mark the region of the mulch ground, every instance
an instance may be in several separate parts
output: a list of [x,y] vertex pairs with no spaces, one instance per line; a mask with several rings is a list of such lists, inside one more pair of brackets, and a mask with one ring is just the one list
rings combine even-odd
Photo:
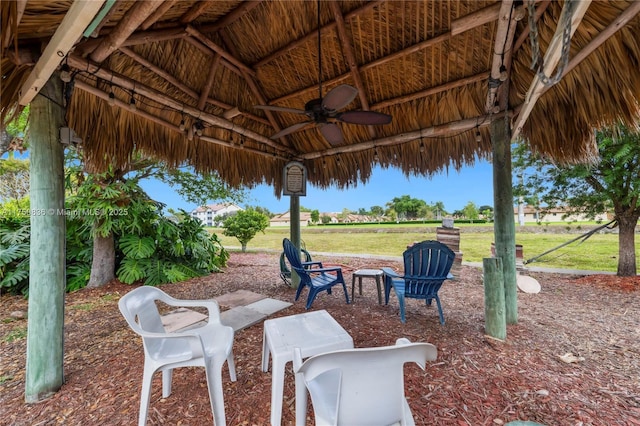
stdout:
[[[547,425],[640,425],[640,277],[622,279],[611,275],[576,276],[530,273],[542,286],[540,294],[518,294],[518,325],[509,325],[505,343],[485,337],[482,270],[464,265],[455,281],[447,281],[440,292],[446,323],[441,327],[436,309],[416,300],[407,300],[407,324],[400,323],[398,305],[393,295],[388,306],[378,305],[373,279],[364,279],[364,295],[356,297],[355,303],[346,306],[342,290],[320,294],[311,309],[326,309],[352,336],[356,347],[391,345],[400,337],[433,343],[438,349],[438,359],[422,370],[413,365],[405,367],[406,394],[417,425],[501,425],[517,419],[534,421]],[[10,320],[10,312],[27,309],[27,302],[20,297],[2,296],[0,316],[0,425],[111,425],[136,424],[142,375],[143,355],[141,340],[128,328],[117,307],[118,298],[133,288],[115,281],[102,288],[75,292],[66,296],[64,386],[51,397],[37,404],[24,403],[26,340],[24,336],[27,320]],[[238,381],[230,383],[226,366],[223,374],[227,423],[231,425],[267,425],[269,421],[271,374],[260,371],[262,336],[261,323],[236,333],[234,349]],[[210,298],[241,289],[292,302],[295,293],[278,278],[278,253],[233,253],[225,272],[176,284],[165,285],[161,288],[177,298]],[[213,422],[203,368],[185,368],[175,371],[172,396],[162,400],[159,374],[156,379],[149,411],[149,425],[205,425]],[[328,262],[343,265],[349,289],[353,269],[387,266],[402,270],[400,263],[374,259],[317,257]],[[283,425],[294,425],[294,383],[290,366],[285,379]],[[304,312],[304,294],[300,301],[273,316],[283,316]],[[308,424],[314,424],[311,405],[308,411]]]

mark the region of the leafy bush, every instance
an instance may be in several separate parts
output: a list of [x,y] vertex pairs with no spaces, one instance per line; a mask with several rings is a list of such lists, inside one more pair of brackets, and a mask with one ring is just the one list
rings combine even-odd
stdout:
[[28,288],[29,265],[30,243],[30,225],[28,217],[22,218],[15,216],[0,218],[0,291],[6,291],[12,294],[27,294]]
[[145,285],[158,285],[163,283],[183,281],[190,278],[201,276],[217,271],[226,264],[229,254],[222,246],[216,234],[209,234],[201,222],[184,213],[179,221],[174,221],[160,215],[141,229],[141,233],[124,235],[119,238],[117,244],[119,250],[124,257],[117,270],[118,280],[130,284],[143,279]]

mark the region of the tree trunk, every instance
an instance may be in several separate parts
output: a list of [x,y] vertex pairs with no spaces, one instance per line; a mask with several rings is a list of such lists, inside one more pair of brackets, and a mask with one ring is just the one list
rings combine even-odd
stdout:
[[115,279],[115,244],[113,235],[111,232],[107,237],[103,237],[96,235],[93,240],[93,255],[90,279],[86,287],[93,288],[102,286],[114,279]]
[[246,252],[247,243],[241,242],[241,250],[243,253]]
[[634,211],[632,213],[616,215],[618,221],[619,231],[619,256],[617,272],[617,276],[635,276],[637,272],[636,266],[635,243],[635,230],[640,214]]

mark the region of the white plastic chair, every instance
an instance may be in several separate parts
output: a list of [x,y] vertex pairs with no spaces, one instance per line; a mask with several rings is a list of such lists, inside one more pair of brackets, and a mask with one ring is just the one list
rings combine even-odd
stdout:
[[[316,425],[347,425],[351,426],[390,425],[415,425],[411,411],[405,397],[403,365],[407,362],[415,362],[424,370],[426,361],[434,361],[437,357],[437,350],[434,345],[427,343],[412,343],[406,338],[397,339],[395,346],[350,349],[324,353],[309,358],[303,364],[300,351],[296,348],[294,352],[294,371],[301,375],[312,400]],[[301,386],[296,388],[296,398],[306,398],[306,389]]]
[[[173,298],[158,288],[147,286],[142,286],[124,295],[119,301],[119,308],[131,328],[142,337],[145,357],[138,426],[145,426],[150,398],[153,375],[158,371],[162,371],[163,386],[162,397],[166,399],[171,393],[172,370],[179,367],[192,366],[201,366],[205,368],[210,399],[215,425],[222,426],[226,425],[222,380],[222,365],[227,361],[231,380],[236,382],[236,375],[232,349],[234,334],[232,327],[221,325],[219,307],[215,300],[181,300]],[[208,323],[202,327],[171,333],[166,332],[163,326],[156,302],[158,301],[174,307],[206,307],[209,315]]]

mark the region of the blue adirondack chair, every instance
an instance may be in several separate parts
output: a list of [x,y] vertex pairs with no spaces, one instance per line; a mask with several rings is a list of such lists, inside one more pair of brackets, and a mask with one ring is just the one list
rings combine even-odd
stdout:
[[[286,262],[285,258],[285,254],[286,253],[282,252],[280,258],[280,276],[284,283],[290,286],[291,284],[291,271]],[[318,262],[313,262],[312,258],[310,254],[306,249],[302,248],[301,251],[305,258],[305,263],[308,268]]]
[[[309,287],[309,292],[306,304],[306,309],[309,309],[318,293],[325,291],[330,295],[333,285],[342,284],[347,304],[349,304],[349,299],[347,290],[342,271],[340,267],[323,267],[321,262],[302,262],[300,258],[299,251],[289,239],[285,238],[283,242],[284,253],[292,268],[300,276],[300,283],[296,292],[295,301],[297,301],[304,287]],[[307,268],[313,263],[314,268]]]
[[385,304],[388,304],[391,288],[393,288],[398,298],[400,309],[401,321],[405,324],[405,298],[424,299],[429,306],[434,298],[437,304],[441,325],[445,323],[440,300],[437,293],[445,280],[454,277],[449,273],[455,257],[455,253],[443,243],[436,241],[423,241],[410,247],[403,253],[404,265],[404,275],[399,275],[392,269],[387,267],[382,268],[385,278]]

